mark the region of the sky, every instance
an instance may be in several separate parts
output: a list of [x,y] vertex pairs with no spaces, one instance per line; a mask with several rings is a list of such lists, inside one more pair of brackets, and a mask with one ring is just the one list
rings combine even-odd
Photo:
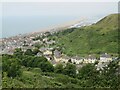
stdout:
[[69,0],[69,3],[68,0],[58,0],[54,1],[55,0],[49,0],[49,3],[48,0],[38,0],[40,1],[34,0],[0,0],[3,2],[1,3],[0,4],[0,30],[1,30],[0,34],[2,34],[2,18],[5,17],[36,17],[36,16],[50,18],[48,17],[52,17],[61,16],[68,17],[83,18],[81,17],[88,18],[93,18],[102,17],[113,13],[117,13],[118,11],[118,0],[88,0],[90,1],[86,0],[80,0],[77,2],[75,2],[79,0],[76,0]]
[[1,0],[1,2],[118,2],[120,0]]
[[[8,3],[3,3],[2,10],[3,16],[59,16],[57,15],[63,16],[61,15],[66,16],[70,15],[75,16],[85,16],[90,15],[88,16],[96,15],[105,14],[116,13],[118,10],[118,3],[114,2],[98,2],[100,3],[94,2],[68,2],[70,3],[66,2],[58,2],[60,3],[56,2],[14,2],[10,3],[10,2]],[[1,8],[0,10],[1,12]]]

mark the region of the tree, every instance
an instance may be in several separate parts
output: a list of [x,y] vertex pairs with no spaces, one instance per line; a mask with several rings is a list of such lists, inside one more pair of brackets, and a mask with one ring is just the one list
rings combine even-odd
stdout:
[[58,73],[63,73],[63,66],[60,62],[60,64],[57,64],[55,67],[55,71],[53,72]]
[[8,60],[13,58],[13,56],[11,55],[3,54],[2,57],[2,69],[3,71],[7,71],[7,70],[9,67],[7,63],[10,61]]
[[15,59],[16,58],[22,59],[23,53],[23,52],[21,48],[16,48],[13,55],[14,55]]
[[37,43],[35,43],[34,46],[39,49],[39,48],[43,46],[43,44]]
[[72,64],[68,63],[67,62],[66,66],[63,71],[64,74],[69,76],[74,77],[76,76],[76,66]]
[[95,64],[88,64],[79,69],[79,73],[77,74],[77,78],[83,81],[82,85],[86,87],[96,87],[100,86],[100,82],[103,82],[101,80],[99,71],[96,70]]
[[44,62],[44,63],[48,61],[47,60],[45,57],[41,56],[42,57],[34,57],[32,61],[33,62],[32,65],[34,67],[39,67],[40,64]]
[[3,62],[3,69],[4,67],[3,71],[6,72],[9,77],[13,77],[13,78],[20,75],[21,73],[20,67],[21,69],[21,67],[18,61],[18,59],[12,58],[13,59],[9,59]]
[[39,65],[39,69],[40,67],[42,71],[45,72],[53,72],[54,70],[54,69],[53,65],[49,62],[48,61],[46,62],[41,62]]
[[38,51],[39,52],[41,51],[37,48],[36,48],[34,49],[33,50],[33,54],[36,55],[37,55]]
[[95,76],[95,73],[97,73],[96,69],[94,65],[95,64],[88,64],[84,66],[80,69],[79,68],[79,72],[77,76],[79,79],[89,79],[94,76]]
[[31,49],[27,49],[25,53],[23,54],[28,55],[32,56],[33,54],[32,50]]
[[109,63],[107,67],[104,67],[104,69],[102,71],[101,77],[105,77],[103,78],[105,82],[104,81],[105,85],[105,86],[110,87],[118,88],[116,87],[120,88],[120,83],[119,85],[120,81],[120,80],[119,76],[120,78],[119,71],[119,64],[118,66],[119,60],[117,61],[118,60],[114,61],[113,61]]
[[21,63],[23,66],[30,67],[32,66],[34,62],[32,62],[33,58],[33,56],[30,56],[26,55],[26,57],[25,55],[21,61]]

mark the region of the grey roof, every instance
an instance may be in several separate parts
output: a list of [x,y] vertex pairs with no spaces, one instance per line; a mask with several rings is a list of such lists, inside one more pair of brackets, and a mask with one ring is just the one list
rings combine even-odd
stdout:
[[70,57],[66,56],[61,56],[65,59],[70,59]]
[[54,56],[58,58],[61,57],[61,52],[57,50],[54,51]]
[[44,47],[43,47],[42,46],[39,50],[43,52],[44,51],[48,49]]
[[96,59],[95,55],[90,55],[85,58],[87,59]]
[[108,54],[106,52],[105,54],[101,54],[100,57],[104,57],[108,58],[112,57]]
[[79,60],[84,58],[81,57],[75,56],[71,58],[74,59]]
[[58,63],[54,60],[51,60],[52,65],[53,64],[54,64]]

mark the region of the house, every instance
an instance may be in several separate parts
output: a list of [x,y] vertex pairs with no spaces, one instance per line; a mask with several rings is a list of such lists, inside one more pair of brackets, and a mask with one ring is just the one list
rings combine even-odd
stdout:
[[46,42],[49,46],[50,45],[55,44],[55,41],[51,40]]
[[57,62],[55,60],[51,60],[52,65],[55,66],[56,66]]
[[97,69],[98,70],[102,70],[106,67],[108,66],[109,62],[100,62],[96,65]]
[[62,54],[60,51],[56,50],[54,52],[54,59],[57,63],[58,62],[62,60],[62,56],[61,58]]
[[45,52],[47,49],[48,48],[42,47],[39,49],[41,52]]
[[86,57],[85,56],[83,63],[95,63],[96,59],[97,60],[95,56],[94,55],[90,55]]
[[116,57],[112,57],[112,60],[118,60],[120,58]]
[[38,52],[36,56],[42,56],[43,55],[42,52]]
[[60,51],[56,50],[54,52],[54,56],[57,58],[59,58],[63,55],[62,54]]
[[31,46],[26,46],[28,47],[21,47],[24,52],[28,49],[32,49],[31,50],[35,47]]
[[101,54],[100,57],[100,62],[108,62],[112,61],[112,58],[109,54],[105,53],[106,54]]
[[53,59],[52,55],[45,55],[45,57],[48,61],[52,61]]
[[120,67],[120,60],[118,64]]
[[43,52],[43,54],[47,59],[48,60],[52,60],[53,59],[52,55],[52,51],[49,50],[45,50],[47,51]]
[[43,41],[43,42],[47,42],[48,40],[48,38],[44,38]]
[[61,62],[66,63],[70,60],[70,57],[66,56],[62,56],[61,61]]
[[83,58],[82,57],[74,56],[76,57],[72,57],[71,60],[72,63],[79,64],[83,62]]
[[48,56],[46,55],[52,55],[52,51],[46,50],[47,51],[43,52],[43,56],[44,55]]

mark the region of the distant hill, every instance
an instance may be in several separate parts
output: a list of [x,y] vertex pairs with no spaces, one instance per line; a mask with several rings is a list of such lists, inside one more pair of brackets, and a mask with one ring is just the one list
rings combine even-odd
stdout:
[[92,25],[79,28],[69,29],[59,32],[57,35],[59,38],[57,39],[58,41],[58,45],[61,47],[63,47],[62,51],[66,54],[69,55],[78,55],[93,54],[108,53],[114,54],[113,55],[118,53],[118,37],[119,39],[118,34],[118,14],[112,14],[110,15],[109,15],[105,17],[99,21],[95,24]]

